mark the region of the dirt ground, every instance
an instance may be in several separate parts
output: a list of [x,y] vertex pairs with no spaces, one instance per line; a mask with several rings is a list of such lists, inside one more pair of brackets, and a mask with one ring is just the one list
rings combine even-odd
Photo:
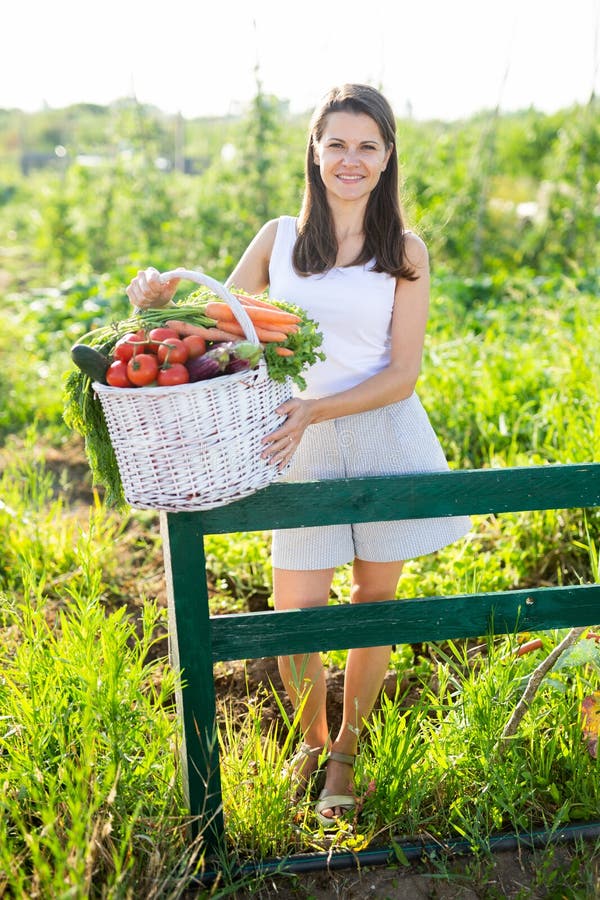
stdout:
[[[513,900],[567,900],[593,900],[600,896],[600,859],[585,860],[586,871],[576,871],[569,847],[556,846],[545,853],[523,849],[519,852],[502,852],[482,861],[467,857],[439,862],[418,862],[405,866],[378,866],[369,868],[305,874],[300,876],[279,876],[254,891],[235,893],[238,900],[254,897],[266,900],[363,900],[370,898],[402,900],[497,900],[504,897]],[[572,872],[572,877],[564,879],[564,872]]]
[[[446,900],[480,898],[557,898],[600,898],[600,855],[586,856],[584,865],[572,844],[559,844],[545,849],[520,849],[499,852],[483,859],[467,856],[450,856],[442,852],[434,858],[412,860],[405,864],[308,871],[298,874],[290,872],[266,876],[249,891],[241,889],[234,894],[241,900],[252,897],[286,900],[357,900],[365,898],[398,898],[402,900]],[[115,605],[127,602],[133,621],[140,622],[139,596],[143,594],[166,606],[166,590],[160,550],[154,541],[148,541],[148,522],[142,527],[132,519],[127,525],[122,541],[123,557],[118,568],[118,589],[114,599]],[[74,439],[59,450],[40,449],[40,457],[56,478],[57,491],[61,492],[71,513],[86,519],[92,496],[90,476],[81,441]],[[221,664],[214,669],[217,700],[244,704],[248,695],[271,694],[269,683],[273,684],[282,698],[283,693],[275,658]],[[342,702],[343,673],[333,670],[328,673],[329,712],[333,722],[339,719]],[[276,702],[266,700],[263,709],[266,724],[280,714]],[[151,652],[157,657],[167,655],[167,638],[164,632]],[[397,687],[393,674],[389,673],[384,688],[392,697]],[[208,892],[214,897],[225,896],[215,884]],[[0,471],[2,467],[2,454],[0,450]]]

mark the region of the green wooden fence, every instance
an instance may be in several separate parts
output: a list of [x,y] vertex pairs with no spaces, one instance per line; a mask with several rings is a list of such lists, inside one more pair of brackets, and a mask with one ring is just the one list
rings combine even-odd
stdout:
[[464,514],[473,515],[531,510],[600,507],[600,463],[456,471],[405,476],[333,480],[300,484],[274,484],[242,500],[210,511],[161,514],[161,523],[167,583],[172,661],[183,677],[177,699],[182,728],[182,765],[187,804],[197,826],[204,830],[209,847],[215,850],[224,837],[218,745],[216,735],[213,663],[222,660],[245,659],[358,647],[480,637],[489,633],[500,634],[597,624],[600,620],[600,584],[583,585],[386,601],[374,603],[211,617],[209,611],[203,535],[278,528]]

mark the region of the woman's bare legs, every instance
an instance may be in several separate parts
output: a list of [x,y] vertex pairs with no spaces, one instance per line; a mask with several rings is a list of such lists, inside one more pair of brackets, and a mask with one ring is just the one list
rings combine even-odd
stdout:
[[[381,689],[390,659],[391,646],[351,649],[348,653],[345,675],[343,717],[339,731],[330,749],[345,754],[356,754],[359,735],[372,710]],[[356,559],[354,563],[351,599],[352,603],[371,602],[394,599],[403,562],[375,563]],[[327,765],[325,789],[328,794],[353,794],[353,778],[351,766],[331,759]],[[332,817],[342,814],[341,808],[322,809],[323,816]]]
[[[345,673],[343,719],[331,749],[343,753],[355,755],[359,735],[372,710],[381,688],[389,662],[391,646],[351,649],[348,653]],[[303,702],[300,720],[304,740],[312,747],[325,746],[330,739],[326,711],[326,689],[325,674],[320,653],[278,658],[279,669],[285,688],[295,708]],[[274,605],[277,610],[313,607],[327,605],[334,569],[306,571],[285,570],[273,568]],[[380,601],[394,599],[403,562],[374,563],[356,559],[354,563],[351,599],[353,603]],[[345,764],[330,760],[327,766],[326,790],[329,794],[352,793],[352,769]],[[303,774],[308,775],[316,766],[316,759],[310,759],[302,767]],[[322,810],[325,816],[341,815],[341,809]]]
[[[312,747],[322,747],[327,744],[329,737],[326,709],[326,687],[325,674],[320,653],[278,657],[279,670],[285,688],[295,709],[302,705],[300,721],[304,741]],[[273,568],[273,593],[275,610],[284,610],[322,606],[327,605],[334,569],[302,571]],[[317,767],[317,756],[304,758],[302,766],[302,776],[307,777]]]

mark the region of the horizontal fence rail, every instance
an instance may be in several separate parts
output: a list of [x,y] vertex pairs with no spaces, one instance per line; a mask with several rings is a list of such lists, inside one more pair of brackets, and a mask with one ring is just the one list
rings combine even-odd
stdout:
[[488,634],[510,634],[522,631],[535,631],[589,624],[600,616],[600,585],[581,585],[569,587],[547,588],[514,591],[386,601],[285,611],[275,611],[217,616],[211,622],[213,662],[262,657],[405,643],[473,638]]
[[196,828],[204,827],[209,851],[221,845],[225,833],[222,812],[213,664],[219,661],[401,643],[414,643],[597,624],[600,620],[600,585],[580,585],[389,601],[357,605],[346,604],[298,610],[210,617],[203,537],[209,534],[260,531],[270,529],[439,516],[500,514],[509,512],[600,507],[600,463],[453,471],[399,476],[340,479],[299,484],[278,482],[240,501],[208,511],[160,514],[169,607],[169,624],[172,663],[184,676],[177,700],[182,726],[182,762],[184,789],[191,814],[198,818]]
[[471,515],[600,505],[600,463],[466,470],[410,475],[331,480],[303,483],[276,483],[236,503],[199,513],[176,513],[183,529],[193,522],[203,534],[228,533],[232,531],[253,531],[280,528],[438,516]]

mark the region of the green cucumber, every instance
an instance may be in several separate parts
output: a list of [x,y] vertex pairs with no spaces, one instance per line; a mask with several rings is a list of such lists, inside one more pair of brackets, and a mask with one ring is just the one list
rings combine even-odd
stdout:
[[73,361],[83,373],[90,377],[91,380],[106,384],[106,373],[110,363],[109,359],[97,350],[84,344],[75,344],[71,350],[71,356]]

